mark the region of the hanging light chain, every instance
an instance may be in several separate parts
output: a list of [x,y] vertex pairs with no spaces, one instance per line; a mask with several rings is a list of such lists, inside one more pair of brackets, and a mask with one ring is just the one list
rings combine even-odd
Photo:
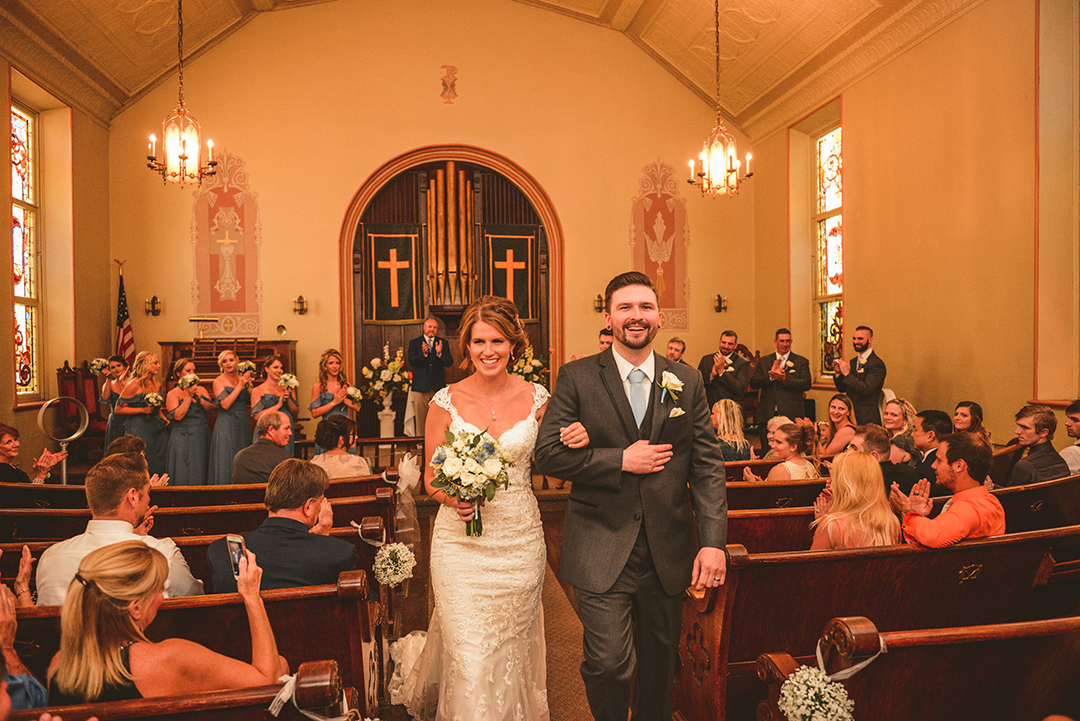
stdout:
[[720,51],[719,28],[719,0],[715,0],[714,5],[715,50],[715,67],[716,89],[716,99],[717,117],[718,125],[721,121],[721,95],[720,72]]
[[179,62],[178,66],[179,72],[179,105],[184,106],[184,96],[183,75],[184,67],[183,44],[183,29],[182,6],[182,0],[178,0],[178,50]]

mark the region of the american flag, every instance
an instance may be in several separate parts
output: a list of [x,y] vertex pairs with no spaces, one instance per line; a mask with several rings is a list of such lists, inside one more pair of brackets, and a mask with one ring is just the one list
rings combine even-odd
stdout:
[[117,331],[116,354],[124,357],[129,367],[136,357],[134,338],[130,320],[124,285],[123,275],[119,279],[119,287],[116,322]]

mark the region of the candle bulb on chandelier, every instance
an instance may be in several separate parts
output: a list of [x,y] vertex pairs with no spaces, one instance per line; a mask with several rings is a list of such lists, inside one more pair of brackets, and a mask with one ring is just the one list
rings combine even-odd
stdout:
[[208,159],[211,164],[214,160],[213,154],[214,144],[212,140],[207,140],[208,154]]
[[689,169],[689,182],[693,183],[695,180],[695,164],[692,159],[688,161]]
[[149,152],[149,157],[156,158],[156,135],[152,134],[150,135]]
[[752,156],[749,152],[746,155],[746,176],[748,177],[752,175],[751,166],[751,160]]

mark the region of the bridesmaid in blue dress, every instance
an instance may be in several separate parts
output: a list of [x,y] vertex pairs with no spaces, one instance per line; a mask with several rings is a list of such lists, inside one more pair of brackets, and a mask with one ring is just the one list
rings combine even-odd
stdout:
[[167,422],[160,407],[154,407],[146,402],[146,396],[153,394],[160,394],[161,385],[157,378],[161,368],[161,362],[157,355],[148,351],[140,351],[131,367],[131,379],[127,384],[117,403],[116,412],[124,416],[127,433],[143,440],[147,446],[144,451],[150,476],[166,474],[166,459],[168,440]]
[[123,356],[113,355],[108,360],[108,365],[103,373],[106,377],[101,389],[100,402],[110,405],[110,414],[107,421],[106,433],[104,445],[107,453],[110,444],[116,439],[126,434],[124,417],[115,412],[116,404],[128,380],[127,376],[128,366]]
[[[359,410],[358,406],[345,395],[350,385],[342,370],[343,360],[339,350],[329,349],[322,354],[319,364],[319,380],[313,387],[309,409],[313,419],[335,415],[349,416],[348,409]],[[317,455],[328,451],[316,442],[314,446],[314,454]],[[357,452],[354,446],[353,453]]]
[[235,455],[251,444],[251,426],[248,413],[250,399],[249,388],[254,376],[251,372],[237,373],[238,359],[233,351],[227,350],[218,354],[218,363],[221,373],[213,382],[214,403],[219,409],[216,419],[211,440],[208,485],[228,485],[232,483],[232,466]]
[[[252,391],[253,404],[251,414],[257,421],[265,412],[270,410],[279,411],[288,415],[292,427],[296,429],[296,418],[299,410],[294,390],[287,390],[278,383],[284,370],[283,358],[275,354],[266,359],[263,366],[266,376],[266,380]],[[295,455],[294,436],[291,436],[286,448],[290,455]],[[252,443],[257,439],[257,435],[253,434]]]
[[181,390],[178,381],[187,374],[195,375],[195,364],[191,359],[181,358],[174,363],[170,377],[177,383],[169,392],[166,398],[166,416],[171,422],[171,433],[168,447],[167,468],[171,484],[178,486],[207,485],[210,445],[210,431],[206,414],[213,406],[208,391],[197,383]]

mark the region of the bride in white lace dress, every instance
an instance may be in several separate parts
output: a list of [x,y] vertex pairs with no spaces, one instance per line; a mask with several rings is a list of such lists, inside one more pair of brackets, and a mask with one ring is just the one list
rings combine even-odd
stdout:
[[[460,502],[429,486],[434,474],[428,465],[425,474],[426,487],[442,504],[433,529],[431,549],[431,579],[435,603],[426,642],[418,660],[406,650],[402,659],[403,693],[409,713],[417,718],[451,721],[478,719],[540,721],[548,719],[545,649],[541,596],[547,553],[538,507],[531,486],[530,465],[537,432],[549,395],[546,389],[508,374],[507,367],[528,345],[514,305],[505,299],[487,296],[468,306],[462,320],[462,352],[473,375],[435,394],[427,419],[425,437],[428,463],[435,448],[445,442],[444,431],[487,431],[513,462],[509,485],[482,507],[483,534],[475,539],[465,536],[465,521],[473,519],[473,504]],[[566,441],[578,447],[588,440],[576,438]]]

